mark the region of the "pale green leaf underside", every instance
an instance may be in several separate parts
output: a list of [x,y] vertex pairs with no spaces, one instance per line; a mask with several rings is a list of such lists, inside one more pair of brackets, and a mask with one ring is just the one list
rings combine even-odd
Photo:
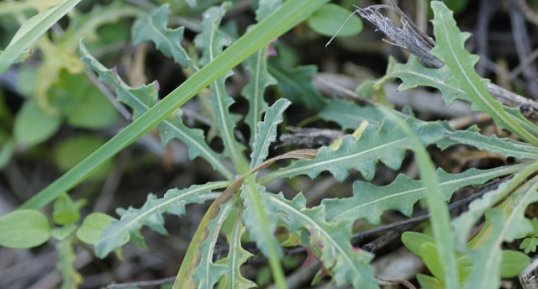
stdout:
[[194,277],[198,282],[198,289],[212,289],[228,269],[225,264],[217,263],[212,262],[216,246],[221,229],[226,219],[232,210],[237,209],[234,208],[235,202],[227,202],[222,204],[217,216],[208,223],[206,230],[208,234],[199,247],[200,261],[194,272]]
[[252,254],[243,248],[241,242],[245,228],[240,218],[241,210],[235,208],[234,212],[231,213],[228,222],[232,222],[229,227],[223,227],[222,233],[225,235],[227,240],[229,249],[228,254],[225,258],[217,261],[216,263],[224,265],[226,269],[224,275],[219,283],[219,289],[248,289],[257,287],[255,283],[243,277],[241,273],[241,265],[245,263],[252,255]]
[[262,253],[266,256],[276,255],[280,259],[282,256],[282,251],[276,237],[273,235],[277,226],[277,218],[273,207],[267,204],[266,198],[269,194],[264,187],[253,182],[252,177],[241,187],[241,199],[243,200],[244,210],[242,216],[243,221],[250,235],[256,242]]
[[354,288],[369,289],[379,288],[377,284],[373,269],[369,264],[373,256],[366,252],[361,250],[354,250],[351,245],[350,241],[351,237],[351,231],[348,227],[335,223],[329,223],[325,221],[325,212],[323,207],[318,207],[310,209],[306,207],[306,201],[303,195],[299,194],[291,201],[284,198],[282,194],[269,194],[266,199],[278,214],[281,222],[285,224],[292,232],[301,236],[301,240],[305,246],[316,247],[321,252],[321,256],[318,256],[328,270],[329,268],[337,285],[349,284],[353,284]]
[[268,154],[270,144],[275,141],[277,133],[277,127],[283,120],[283,113],[291,103],[291,102],[285,99],[279,99],[266,111],[264,120],[257,124],[257,130],[258,132],[254,139],[251,156],[251,168],[255,167],[264,161]]
[[257,123],[262,119],[261,116],[263,112],[267,109],[267,104],[264,99],[264,94],[265,90],[268,86],[276,84],[276,80],[270,75],[267,69],[267,48],[263,48],[245,62],[245,67],[249,74],[249,82],[242,91],[243,94],[249,103],[249,110],[245,118],[245,122],[249,126],[251,134],[251,139],[250,144],[252,145],[254,138],[258,133]]
[[215,198],[219,195],[213,191],[226,187],[230,183],[226,182],[214,182],[201,185],[195,185],[185,189],[169,189],[162,198],[157,198],[154,194],[149,194],[146,201],[142,207],[137,209],[133,208],[122,210],[118,212],[121,216],[120,220],[114,222],[105,230],[96,246],[96,254],[100,257],[104,257],[113,250],[125,244],[130,239],[130,235],[139,231],[143,226],[147,226],[153,230],[166,235],[163,214],[167,213],[179,216],[185,213],[185,208],[186,204],[201,203]]
[[[377,186],[367,182],[358,181],[353,184],[353,196],[348,198],[336,199],[327,199],[323,200],[322,205],[326,208],[328,220],[332,222],[340,222],[353,221],[364,218],[374,225],[380,222],[379,216],[385,211],[394,209],[399,211],[409,217],[413,211],[413,207],[416,202],[424,197],[428,192],[422,181],[411,179],[405,175],[400,174],[391,184],[384,186]],[[471,169],[459,174],[449,174],[439,168],[436,172],[440,186],[447,201],[455,191],[466,186],[483,184],[489,180],[516,172],[522,168],[522,165],[516,165],[487,170]]]

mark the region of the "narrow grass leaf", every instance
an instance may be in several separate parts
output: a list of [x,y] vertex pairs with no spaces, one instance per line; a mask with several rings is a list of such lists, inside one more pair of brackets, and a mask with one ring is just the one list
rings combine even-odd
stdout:
[[[531,223],[525,216],[525,211],[529,204],[538,201],[538,177],[535,177],[518,189],[508,200],[504,202],[500,209],[491,209],[486,212],[486,219],[489,224],[486,228],[488,236],[482,244],[470,252],[473,266],[464,288],[467,289],[481,289],[498,288],[500,285],[500,272],[502,257],[501,245],[504,241],[511,242],[515,239],[524,236],[533,230]],[[485,279],[484,276],[491,276]]]
[[111,158],[127,146],[146,133],[167,117],[171,113],[177,109],[211,83],[223,76],[240,63],[260,49],[290,29],[304,20],[322,5],[328,2],[328,0],[312,0],[307,2],[300,0],[289,0],[255,26],[211,62],[190,77],[180,86],[118,134],[75,167],[41,191],[20,207],[25,208],[39,208],[45,206],[62,193],[71,189],[86,178],[105,161]]
[[[108,69],[100,63],[81,44],[81,50],[83,54],[83,59],[87,66],[96,71],[101,81],[111,87],[115,90],[119,100],[132,108],[134,119],[136,119],[149,110],[158,102],[158,87],[156,83],[141,86],[137,88],[133,88],[124,83],[117,73],[113,70]],[[162,143],[166,144],[173,139],[177,139],[184,143],[189,149],[189,157],[193,159],[199,156],[203,158],[211,164],[213,168],[221,173],[228,178],[232,178],[232,175],[225,165],[222,156],[218,154],[210,148],[205,139],[203,131],[199,129],[193,129],[184,125],[180,116],[172,116],[162,122],[159,127]]]
[[[236,167],[240,171],[246,170],[246,160],[242,153],[244,146],[237,141],[235,137],[235,128],[240,116],[231,113],[229,109],[234,102],[233,98],[228,95],[225,84],[226,76],[217,80],[211,84],[211,103],[214,114],[217,127],[224,144],[224,151],[226,155],[230,156]],[[203,53],[200,63],[203,64],[213,61],[222,51],[225,47],[230,45],[232,41],[228,36],[219,29],[220,24],[226,12],[225,8],[225,4],[219,7],[212,7],[204,12],[202,24],[203,28],[202,32],[195,39],[195,44]]]
[[0,74],[5,73],[9,66],[16,61],[19,56],[35,42],[51,27],[77,5],[82,0],[67,0],[62,3],[38,14],[29,19],[22,25],[3,52],[0,53]]
[[448,209],[438,177],[434,172],[435,170],[432,162],[423,143],[419,137],[407,123],[386,108],[383,112],[402,129],[409,139],[418,162],[420,176],[425,188],[427,189],[426,200],[430,216],[434,239],[437,249],[437,257],[443,261],[443,265],[445,285],[445,289],[455,289],[459,288],[459,282],[458,267],[454,247],[454,238],[452,230],[450,226],[450,218]]

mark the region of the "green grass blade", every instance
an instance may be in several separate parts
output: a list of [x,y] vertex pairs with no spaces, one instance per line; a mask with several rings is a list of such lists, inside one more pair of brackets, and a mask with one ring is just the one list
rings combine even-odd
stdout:
[[76,6],[81,0],[67,0],[61,4],[38,14],[34,16],[24,23],[15,35],[10,43],[0,55],[0,74],[3,74],[8,69],[10,65],[14,63],[20,55],[42,36],[45,32],[64,16]]
[[250,236],[254,238],[257,245],[265,256],[267,256],[277,288],[281,289],[286,287],[284,273],[279,261],[283,255],[282,250],[274,233],[277,227],[277,216],[273,207],[268,206],[266,198],[271,194],[265,190],[265,187],[256,183],[251,176],[243,186],[241,190],[241,199],[243,200],[244,210],[242,216],[244,223]]
[[[108,69],[94,58],[82,44],[81,48],[83,57],[82,58],[86,65],[97,73],[101,82],[109,86],[115,90],[118,100],[124,103],[132,109],[133,113],[133,119],[137,118],[152,107],[158,102],[158,87],[156,82],[134,88],[127,85],[119,76],[115,70]],[[180,116],[172,116],[162,122],[159,126],[159,134],[161,138],[161,143],[165,145],[174,139],[178,139],[188,147],[189,158],[192,160],[199,156],[203,158],[211,164],[213,168],[219,172],[228,179],[233,179],[233,174],[225,165],[224,160],[221,155],[212,150],[205,140],[204,134],[202,130],[188,127],[184,124]]]
[[205,87],[227,73],[234,67],[284,33],[305,19],[329,0],[313,0],[309,1],[297,0],[289,0],[273,13],[256,25],[231,46],[200,70],[193,75],[156,105],[149,110],[101,147],[72,169],[21,206],[25,208],[39,208],[45,206],[62,193],[71,189],[85,179],[104,162],[112,157],[153,128],[175,110],[181,106]]
[[433,233],[436,244],[438,258],[443,261],[443,269],[446,282],[445,289],[455,289],[459,288],[459,282],[458,267],[454,247],[454,237],[451,228],[450,217],[444,195],[437,176],[435,173],[435,168],[424,146],[412,129],[399,117],[386,108],[381,110],[393,121],[408,135],[409,139],[413,146],[419,169],[421,179],[428,192],[426,195],[426,201],[431,218]]

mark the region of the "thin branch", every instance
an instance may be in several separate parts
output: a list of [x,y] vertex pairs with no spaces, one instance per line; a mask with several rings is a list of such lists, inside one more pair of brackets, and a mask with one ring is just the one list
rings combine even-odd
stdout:
[[[516,1],[511,1],[510,3],[509,12],[514,43],[519,60],[522,62],[531,54],[531,42],[525,21],[523,12],[520,5],[517,5]],[[529,64],[523,68],[523,75],[526,81],[526,85],[528,90],[535,100],[538,98],[538,83],[536,80],[538,77],[538,71],[536,66]]]
[[106,287],[106,289],[126,289],[136,287],[141,287],[158,286],[166,284],[172,283],[175,281],[175,277],[167,277],[167,278],[155,280],[147,281],[143,281],[127,283],[115,284],[111,284]]

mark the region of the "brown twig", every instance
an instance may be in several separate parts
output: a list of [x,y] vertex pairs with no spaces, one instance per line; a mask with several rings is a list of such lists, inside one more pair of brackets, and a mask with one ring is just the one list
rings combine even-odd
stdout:
[[488,29],[490,21],[494,6],[496,5],[490,1],[486,0],[480,0],[480,8],[478,11],[478,22],[476,26],[475,34],[477,39],[477,52],[480,57],[480,61],[477,65],[477,71],[480,75],[484,75],[486,68],[484,61],[484,59],[488,57]]
[[140,287],[158,286],[166,284],[170,284],[174,282],[175,278],[176,277],[168,277],[168,278],[146,281],[142,281],[126,283],[116,284],[111,284],[106,287],[106,289],[124,289]]
[[[531,54],[531,44],[528,31],[526,25],[523,12],[520,5],[518,5],[517,1],[510,1],[509,13],[511,22],[514,43],[519,61],[522,62]],[[536,80],[538,77],[538,71],[535,65],[526,65],[522,71],[526,82],[528,90],[535,100],[538,98],[538,83]]]

